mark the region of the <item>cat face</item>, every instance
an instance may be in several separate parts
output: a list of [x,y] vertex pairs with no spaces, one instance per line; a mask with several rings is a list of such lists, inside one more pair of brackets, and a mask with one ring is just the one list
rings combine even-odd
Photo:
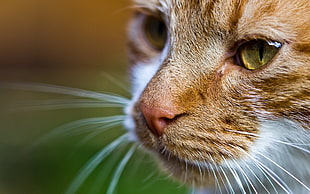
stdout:
[[[306,0],[232,0],[228,1],[202,0],[179,1],[175,0],[135,0],[137,11],[130,25],[129,34],[129,53],[131,66],[133,89],[132,103],[126,110],[128,117],[125,125],[132,133],[134,138],[146,148],[157,155],[166,171],[181,181],[195,186],[220,185],[227,181],[216,177],[223,177],[236,179],[235,174],[247,174],[250,180],[258,174],[268,174],[264,168],[279,170],[273,162],[284,168],[296,171],[291,163],[304,163],[309,166],[306,153],[294,156],[290,153],[294,148],[276,142],[309,142],[310,114],[310,2]],[[294,176],[298,178],[309,177],[309,170]]]

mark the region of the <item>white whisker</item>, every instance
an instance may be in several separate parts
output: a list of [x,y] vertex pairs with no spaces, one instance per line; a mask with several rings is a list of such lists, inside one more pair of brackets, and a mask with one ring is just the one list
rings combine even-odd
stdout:
[[223,174],[225,178],[226,182],[228,185],[230,193],[235,193],[233,188],[226,173],[220,165],[219,168]]
[[187,180],[188,172],[188,163],[185,159],[184,163],[185,161],[185,174],[184,177],[185,175],[184,180]]
[[289,194],[292,193],[293,193],[286,183],[274,172],[269,168],[261,162],[257,160],[256,161],[257,165],[259,165],[262,170],[267,174],[268,174],[269,178],[270,176],[272,180],[273,178],[273,181],[279,185],[285,192]]
[[[81,142],[79,142],[78,146],[80,146],[85,143],[89,141],[93,138],[94,138],[100,134],[106,131],[107,130],[117,126],[119,126],[123,123],[121,122],[117,122],[113,123],[110,123],[103,126],[100,126],[95,129],[95,131],[94,131],[85,137],[83,138]],[[89,129],[86,130],[89,131]],[[94,130],[93,128],[92,130]],[[81,133],[83,133],[82,131]]]
[[117,116],[104,117],[100,117],[88,118],[75,121],[71,122],[68,123],[54,129],[48,136],[56,136],[61,134],[65,134],[69,132],[73,129],[90,125],[101,125],[109,123],[118,122],[120,122],[124,120],[125,116],[123,115],[115,115]]
[[80,99],[68,99],[66,100],[45,100],[32,102],[28,103],[14,104],[13,110],[22,111],[28,111],[55,110],[64,109],[83,108],[104,108],[113,107],[118,108],[116,107],[123,108],[125,104],[106,102],[96,100]]
[[[107,129],[120,124],[124,119],[126,117],[123,115],[115,115],[117,116],[104,117],[100,117],[83,119],[71,122],[68,123],[55,128],[49,133],[44,136],[40,138],[32,144],[30,145],[28,149],[32,149],[38,147],[38,145],[45,143],[57,137],[68,136],[77,135],[83,133],[89,132],[93,130],[97,130],[100,129],[100,131]],[[77,129],[83,127],[88,126],[90,125],[100,125],[93,128]]]
[[[106,189],[106,183],[110,181],[109,177],[110,177],[111,172],[115,172],[116,165],[115,167],[114,165],[116,162],[121,160],[127,152],[128,150],[128,146],[124,145],[123,146],[117,147],[102,164],[103,165],[98,165],[98,169],[94,170],[94,175],[97,175],[94,179],[90,176],[91,181],[91,185],[87,191],[87,193],[102,193],[102,191]],[[90,183],[90,181],[87,182]],[[87,185],[86,181],[85,182]]]
[[[276,193],[278,193],[275,187],[269,178],[266,174],[256,162],[254,159],[252,164],[254,164],[264,176],[268,182],[272,187]],[[244,162],[243,165],[245,165],[247,169],[251,172],[256,179],[262,186],[266,191],[268,193],[270,193],[266,187],[259,178],[256,174],[246,162]],[[233,145],[230,145],[230,146],[243,152],[248,155],[248,156],[252,158],[250,155],[241,148]]]
[[127,92],[130,92],[129,86],[128,88],[126,85],[120,83],[119,80],[115,79],[115,77],[111,76],[112,75],[105,73],[107,72],[103,72],[102,74],[104,77],[105,78],[111,81],[113,84],[114,85],[118,86],[118,87]]
[[215,193],[216,193],[218,187],[220,193],[222,194],[222,190],[218,180],[218,178],[217,174],[216,174],[213,166],[211,166],[210,162],[209,165],[210,167],[208,168],[210,168],[216,182],[216,186],[215,190],[216,188]]
[[66,194],[73,194],[77,192],[77,191],[81,186],[84,182],[94,170],[110,153],[115,150],[115,148],[128,141],[128,134],[124,134],[117,139],[113,141],[113,142],[106,146],[99,152],[89,160],[85,166],[81,169],[77,176],[73,181],[69,187],[66,192]]
[[[225,185],[225,181],[221,174],[222,174],[220,171],[219,167],[215,162],[213,158],[212,157],[210,158],[215,169],[215,170],[212,171],[216,172],[214,171],[218,172],[218,174],[220,178],[221,182],[225,188],[226,192],[230,193],[229,192],[229,188],[228,190],[226,183]],[[220,189],[221,191],[221,186]]]
[[[121,120],[119,121],[113,121],[98,125],[93,124],[91,124],[95,126],[89,127],[90,126],[85,127],[75,128],[74,130],[70,130],[64,133],[63,134],[63,135],[68,136],[77,136],[82,134],[95,132],[95,133],[99,134],[103,132],[116,126],[121,126],[122,122]],[[92,135],[91,133],[90,136]]]
[[249,183],[251,187],[256,194],[258,194],[258,193],[254,185],[251,180],[246,173],[244,169],[242,169],[242,168],[238,162],[234,160],[235,165],[236,165],[239,170],[243,175],[245,179],[244,179],[248,186],[250,193],[251,191],[248,184]]
[[[251,158],[254,163],[262,170],[275,182],[287,193],[293,193],[286,183],[274,172],[264,164],[257,159],[252,156],[242,149],[237,147],[235,148],[238,149]],[[275,190],[277,189],[275,188],[274,188]]]
[[[243,187],[242,181],[241,180],[238,174],[235,170],[235,169],[231,167],[231,166],[223,156],[222,158],[225,164],[228,168],[231,173],[235,179],[235,180],[237,183],[239,187],[243,193],[246,193]],[[231,161],[235,162],[234,160]]]
[[[278,182],[272,175],[269,174],[271,173],[266,173],[266,171],[261,165],[256,162],[258,161],[253,160],[253,163],[259,170],[264,176],[271,186],[275,192],[275,193],[279,193],[278,192],[276,188],[270,179],[269,176],[274,180],[275,180],[276,183],[280,185],[281,189],[282,188],[284,187],[280,184]],[[266,189],[268,193],[270,192]]]
[[119,164],[118,167],[115,172],[109,186],[107,190],[107,194],[113,194],[115,190],[116,186],[119,181],[121,175],[124,170],[124,169],[128,162],[131,157],[136,149],[136,145],[133,145],[131,148],[124,157]]
[[310,188],[304,183],[300,180],[287,170],[280,165],[275,162],[271,159],[263,154],[259,152],[257,152],[259,155],[263,157],[269,161],[277,167],[283,171],[299,183],[305,188],[309,191],[310,191]]
[[230,129],[226,129],[226,131],[227,131],[240,134],[252,136],[256,137],[260,137],[258,136],[260,135],[253,133],[242,131],[232,130]]
[[282,141],[269,138],[268,139],[274,142],[286,145],[297,149],[307,153],[310,154],[310,150],[308,150],[304,148],[300,147],[302,145],[307,145],[305,144],[301,144],[300,143],[298,147],[298,144],[286,142]]
[[[248,169],[258,182],[263,188],[266,192],[267,193],[269,193],[270,194],[270,193],[266,187],[256,174],[247,163],[243,163],[243,166],[244,164],[247,169]],[[268,176],[265,176],[267,175],[263,172],[265,171],[262,171],[258,165],[256,165],[255,161],[254,164],[264,175],[267,180],[271,184],[274,189],[275,189],[271,181],[270,181]],[[275,191],[277,192],[276,189]]]
[[200,178],[202,180],[203,180],[203,176],[201,167],[199,162],[195,162],[197,167],[198,167]]
[[[273,138],[269,137],[264,137],[264,138],[273,142],[283,144],[288,146],[293,147],[302,151],[310,154],[310,150],[305,149],[305,148],[299,146],[310,146],[310,144],[306,144],[305,142],[305,144],[298,142],[288,142]],[[228,131],[240,134],[252,136],[256,137],[260,137],[260,135],[252,133],[240,131],[232,130],[227,129],[227,131]]]
[[47,84],[37,83],[4,83],[0,85],[2,86],[0,87],[5,87],[10,89],[14,89],[26,91],[39,92],[61,94],[80,97],[87,98],[95,99],[107,102],[126,105],[131,101],[127,99],[126,98],[114,95],[101,93],[90,91],[74,88]]

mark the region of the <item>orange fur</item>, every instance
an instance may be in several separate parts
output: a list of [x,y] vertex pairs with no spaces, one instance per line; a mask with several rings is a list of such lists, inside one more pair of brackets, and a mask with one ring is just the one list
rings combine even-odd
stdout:
[[[137,101],[132,113],[136,124],[136,133],[140,141],[144,146],[158,155],[167,171],[182,181],[195,185],[203,185],[214,184],[215,180],[210,177],[210,171],[194,163],[201,163],[219,165],[226,159],[239,160],[247,157],[243,151],[249,153],[258,136],[252,134],[260,135],[260,120],[267,120],[288,119],[301,125],[304,129],[309,130],[310,126],[310,21],[310,0],[231,0],[227,1],[213,0],[189,0],[185,1],[171,0],[135,0],[137,7],[145,9],[163,19],[166,23],[170,36],[167,55]],[[233,57],[236,53],[239,45],[251,39],[275,40],[284,44],[272,62],[257,70],[251,71],[237,65]],[[146,65],[161,55],[161,51],[154,50],[146,44],[141,33],[138,21],[142,14],[137,14],[131,25],[129,40],[131,62],[133,66],[142,62]],[[151,107],[171,110],[178,115],[165,129],[163,135],[158,137],[148,130],[148,126],[139,107],[141,103]],[[230,131],[239,131],[248,133],[234,133]]]

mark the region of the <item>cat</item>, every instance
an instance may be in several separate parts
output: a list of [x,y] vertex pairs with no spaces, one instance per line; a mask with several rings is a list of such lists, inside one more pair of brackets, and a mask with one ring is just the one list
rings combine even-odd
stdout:
[[[139,144],[154,157],[163,171],[182,184],[186,184],[197,193],[310,193],[310,31],[310,0],[229,0],[225,1],[213,0],[134,0],[135,13],[128,27],[128,52],[132,82],[132,99],[128,100],[119,96],[45,84],[21,83],[0,84],[0,86],[30,91],[36,91],[74,96],[81,98],[56,102],[54,109],[90,106],[99,107],[124,107],[125,115],[82,119],[59,127],[36,144],[61,133],[73,135],[75,128],[81,128],[77,133],[84,133],[89,125],[95,125],[90,131],[99,130],[89,135],[87,139],[122,122],[127,132],[109,144],[92,157],[67,189],[66,194],[76,193],[92,171],[120,145],[129,140],[135,143],[119,163],[106,193],[114,193],[119,178],[127,163]],[[42,107],[50,107],[50,101]]]
[[177,180],[194,188],[197,193],[310,193],[310,72],[310,0],[229,0],[225,1],[211,0],[134,0],[135,12],[128,31],[128,49],[132,80],[132,99],[125,111],[127,115],[124,124],[129,131],[132,140],[140,144],[157,159],[162,169]]

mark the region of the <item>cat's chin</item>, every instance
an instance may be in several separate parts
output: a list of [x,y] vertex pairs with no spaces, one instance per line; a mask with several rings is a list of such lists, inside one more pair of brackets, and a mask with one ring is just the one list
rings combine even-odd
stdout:
[[168,174],[177,181],[196,188],[210,187],[214,187],[215,184],[218,184],[214,178],[216,173],[216,176],[220,176],[216,170],[214,170],[216,165],[209,162],[189,161],[170,154],[169,155],[167,151],[164,151],[157,153],[160,162],[159,163],[162,170]]

